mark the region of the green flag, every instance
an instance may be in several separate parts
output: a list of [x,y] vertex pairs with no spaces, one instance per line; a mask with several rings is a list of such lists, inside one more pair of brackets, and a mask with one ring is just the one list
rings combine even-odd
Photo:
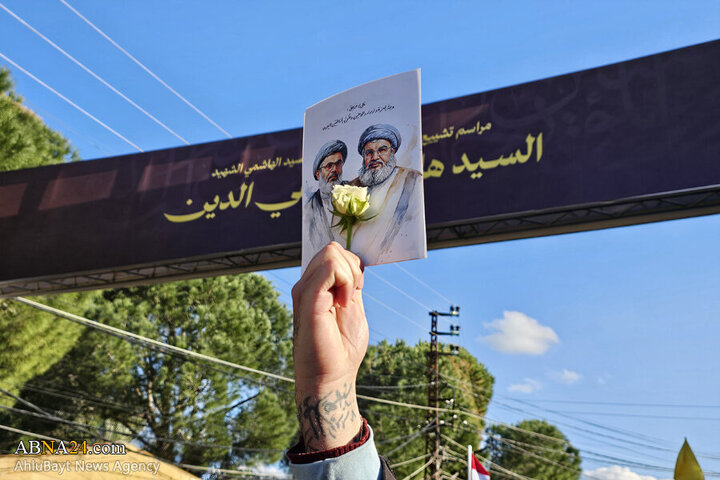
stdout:
[[704,480],[704,475],[686,439],[685,440],[677,458],[674,474],[674,480]]

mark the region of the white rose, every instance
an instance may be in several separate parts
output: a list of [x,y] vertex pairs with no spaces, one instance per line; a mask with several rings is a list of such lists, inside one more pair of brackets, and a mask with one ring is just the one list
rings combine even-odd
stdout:
[[347,185],[334,185],[332,192],[332,202],[333,206],[337,212],[343,215],[350,215],[358,217],[367,211],[370,205],[367,191],[367,187],[363,187]]

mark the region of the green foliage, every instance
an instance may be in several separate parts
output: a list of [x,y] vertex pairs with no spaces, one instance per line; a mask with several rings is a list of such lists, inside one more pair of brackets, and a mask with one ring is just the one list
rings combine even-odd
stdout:
[[[429,343],[421,342],[414,346],[410,346],[401,341],[391,344],[384,342],[370,347],[360,370],[357,383],[359,393],[401,402],[428,405],[428,361]],[[380,453],[389,456],[391,464],[424,455],[426,438],[434,439],[434,428],[417,433],[429,424],[432,412],[370,402],[361,400],[361,413],[366,417],[373,428]],[[439,370],[442,375],[439,387],[439,398],[444,399],[454,398],[454,403],[441,401],[440,407],[460,409],[484,416],[491,396],[494,379],[478,361],[462,348],[458,356],[441,356]],[[479,445],[483,426],[482,420],[466,416],[441,413],[441,433],[462,445]],[[422,465],[422,460],[394,468],[397,479],[406,476]],[[465,463],[445,461],[442,468],[449,473],[465,472]],[[464,459],[465,451],[441,437],[440,443],[458,452]],[[374,388],[363,388],[364,384]]]
[[15,93],[9,71],[0,67],[0,172],[24,168],[28,168],[57,163],[70,160],[79,160],[78,154],[67,139],[47,126],[35,113],[22,105],[22,98]]
[[[70,324],[53,316],[8,300],[0,300],[0,387],[14,394],[19,392],[24,382],[36,375],[43,374],[71,348],[82,331],[81,327]],[[66,139],[46,126],[34,113],[22,105],[22,98],[14,92],[12,79],[8,70],[0,67],[0,172],[61,162],[67,159],[77,159],[77,155]],[[82,308],[94,297],[92,293],[76,293],[39,300],[65,309]],[[0,394],[0,405],[11,406],[16,400]]]
[[[0,343],[3,347],[0,351],[0,388],[17,395],[27,381],[35,376],[44,374],[72,348],[84,329],[81,325],[73,324],[49,314],[19,303],[3,299],[0,303]],[[74,293],[52,297],[35,299],[43,303],[76,313],[82,313],[82,309],[90,304],[95,294],[89,293]],[[13,406],[16,401],[7,395],[0,395],[0,405]]]
[[[47,373],[31,382],[51,391],[82,392],[83,398],[72,395],[65,399],[28,390],[22,396],[49,409],[61,409],[65,417],[98,426],[113,427],[101,437],[128,441],[129,435],[140,437],[145,450],[160,457],[181,463],[227,467],[258,461],[277,461],[295,436],[297,429],[292,388],[278,382],[147,348],[88,328],[82,335],[73,349]],[[291,317],[268,281],[258,275],[239,275],[106,291],[84,314],[90,318],[167,343],[243,365],[288,374],[291,370]],[[21,428],[61,438],[78,438],[77,428],[30,417],[22,419]],[[275,449],[261,452],[241,450],[244,448]]]
[[[523,420],[515,425],[516,429],[501,425],[495,425],[487,429],[486,445],[482,454],[492,462],[515,473],[538,480],[577,480],[580,476],[580,470],[581,458],[578,450],[571,445],[567,439],[558,428],[542,420]],[[561,440],[555,441],[550,438]]]

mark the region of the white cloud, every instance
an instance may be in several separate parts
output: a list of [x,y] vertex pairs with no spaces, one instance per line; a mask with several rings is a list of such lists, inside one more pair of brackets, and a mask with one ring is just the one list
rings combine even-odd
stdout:
[[551,345],[559,342],[559,338],[552,328],[542,325],[536,320],[521,312],[513,311],[505,311],[503,318],[484,323],[484,327],[496,332],[489,335],[478,337],[478,341],[489,344],[494,349],[503,353],[540,355],[546,352]]
[[553,380],[570,385],[579,381],[583,376],[577,372],[569,370],[565,368],[561,371],[550,372],[550,376]]
[[632,471],[628,467],[613,466],[609,467],[604,467],[589,471],[583,471],[580,480],[658,480],[656,477],[640,475]]
[[597,383],[601,385],[604,385],[608,383],[608,382],[612,377],[613,376],[607,373],[597,377]]
[[541,384],[536,380],[529,378],[524,378],[523,383],[510,385],[507,389],[511,392],[517,392],[529,394],[541,389]]

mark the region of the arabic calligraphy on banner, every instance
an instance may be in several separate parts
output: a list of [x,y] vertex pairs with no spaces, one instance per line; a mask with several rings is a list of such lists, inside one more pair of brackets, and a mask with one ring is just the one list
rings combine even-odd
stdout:
[[[229,209],[248,208],[251,203],[255,182],[251,181],[248,185],[244,180],[240,186],[223,193],[214,195],[212,199],[204,202],[201,209],[188,213],[183,214],[163,212],[165,219],[173,223],[185,223],[200,219],[213,220],[216,216],[216,210],[221,212]],[[246,168],[244,163],[239,162],[223,169],[214,169],[210,177],[217,180],[229,178],[234,175],[241,175],[243,179],[247,179],[256,172],[267,171],[273,171],[278,168],[291,168],[302,163],[302,158],[288,158],[277,157],[264,159]],[[290,208],[299,202],[302,197],[301,190],[290,192],[290,199],[286,201],[267,203],[257,201],[252,204],[262,211],[270,212],[270,218],[275,219],[281,215],[281,211]],[[192,207],[195,203],[194,199],[188,198],[185,203],[187,207]]]
[[[504,167],[519,164],[523,164],[529,160],[535,148],[536,163],[541,161],[543,150],[543,146],[542,131],[536,136],[528,134],[525,140],[525,153],[519,148],[514,151],[507,154],[500,155],[497,159],[485,160],[481,156],[477,162],[471,162],[467,153],[462,153],[460,159],[460,164],[452,164],[452,173],[456,175],[466,172],[470,174],[469,177],[474,180],[483,177],[483,170],[488,170],[493,169],[499,166]],[[440,178],[444,172],[445,166],[443,162],[433,157],[423,174],[423,179],[434,178]]]
[[[222,180],[238,176],[243,179],[242,183],[234,188],[213,195],[208,200],[188,198],[185,202],[186,207],[202,206],[187,213],[179,213],[163,212],[164,219],[173,223],[185,223],[197,220],[214,220],[219,212],[241,208],[246,209],[253,206],[264,212],[268,212],[271,219],[279,218],[281,213],[299,203],[302,198],[302,192],[300,188],[288,192],[288,199],[278,202],[261,202],[252,200],[255,182],[249,178],[259,172],[274,172],[279,169],[296,167],[302,163],[302,158],[285,158],[277,156],[273,158],[267,158],[247,166],[241,161],[223,169],[215,168],[210,175],[211,179]],[[543,133],[527,134],[522,145],[512,148],[495,158],[486,160],[481,156],[477,157],[477,145],[473,144],[463,150],[469,135],[477,136],[488,135],[492,128],[492,123],[476,121],[473,125],[456,128],[453,124],[437,133],[423,135],[423,146],[435,145],[441,142],[454,144],[460,147],[459,157],[447,163],[452,175],[463,175],[472,180],[480,179],[486,171],[501,167],[507,167],[524,164],[534,156],[535,162],[540,162],[543,154]],[[433,157],[428,162],[423,153],[423,158],[426,165],[423,175],[424,180],[441,178],[446,169],[446,162]],[[448,150],[444,147],[441,152]],[[363,107],[359,105],[352,108]]]
[[[720,184],[718,125],[720,105],[720,40],[634,60],[424,105],[422,111],[423,174],[427,226],[459,225],[500,215],[509,218],[529,212],[600,203],[641,196],[711,187]],[[0,280],[54,278],[73,272],[109,272],[129,266],[140,266],[240,252],[258,255],[284,245],[297,245],[301,240],[301,205],[313,192],[301,191],[302,132],[300,128],[102,159],[0,173],[0,250],[14,253],[0,256]],[[374,103],[355,103],[325,126],[330,132],[345,122],[369,122],[376,109],[393,109],[393,99]],[[360,163],[355,148],[348,148],[349,161]],[[346,180],[357,175],[346,168]]]

